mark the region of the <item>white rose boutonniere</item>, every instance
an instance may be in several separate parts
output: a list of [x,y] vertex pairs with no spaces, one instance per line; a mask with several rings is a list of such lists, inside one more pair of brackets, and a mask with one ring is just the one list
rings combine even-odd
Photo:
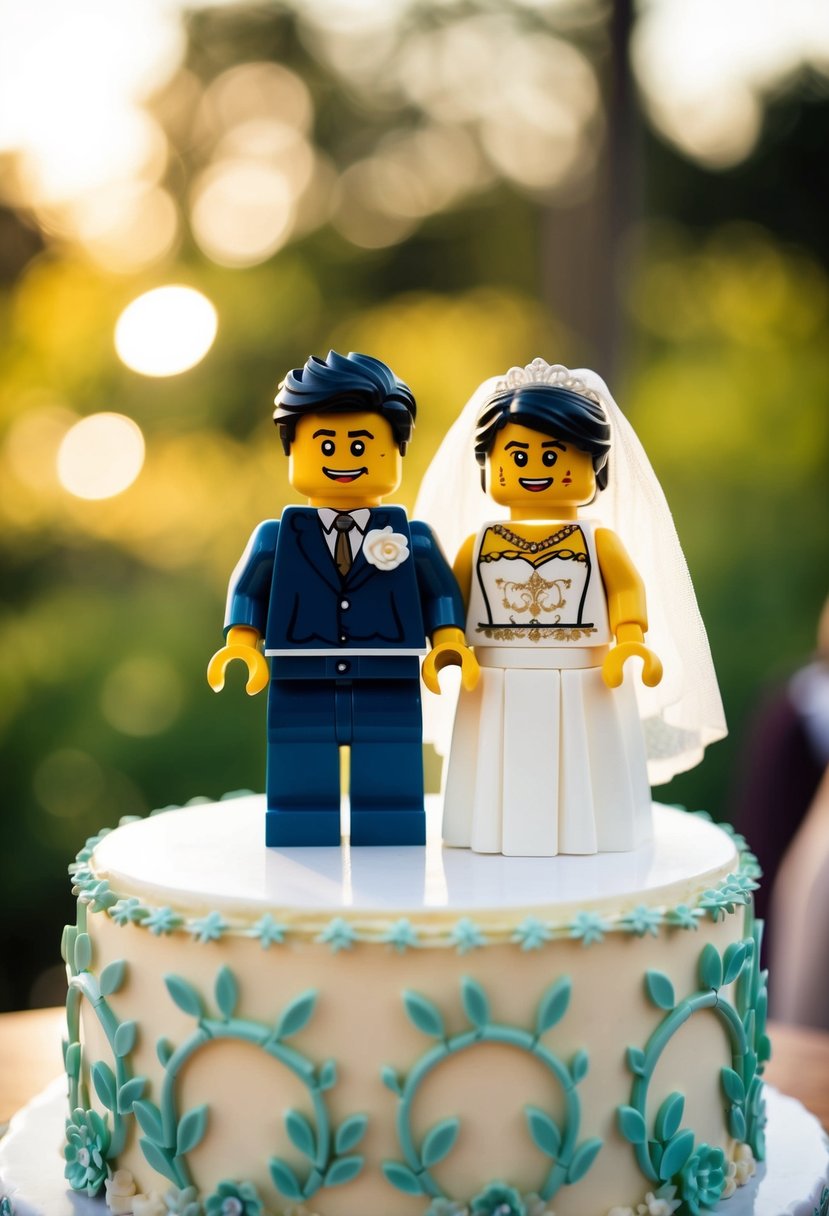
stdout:
[[395,533],[390,525],[382,529],[372,529],[366,533],[363,543],[363,550],[366,560],[381,571],[392,571],[409,558],[408,540],[404,535]]

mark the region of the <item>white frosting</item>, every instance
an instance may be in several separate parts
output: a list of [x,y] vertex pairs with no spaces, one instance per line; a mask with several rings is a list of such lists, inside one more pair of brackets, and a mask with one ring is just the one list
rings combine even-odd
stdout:
[[632,852],[534,858],[483,855],[441,846],[439,799],[428,798],[429,839],[425,850],[393,848],[264,848],[264,797],[250,796],[158,814],[122,827],[104,837],[95,848],[90,867],[121,896],[137,896],[151,904],[196,912],[208,909],[242,915],[282,908],[335,915],[346,912],[415,914],[428,911],[498,913],[543,908],[556,917],[575,907],[624,911],[643,903],[653,906],[687,903],[738,866],[734,842],[711,822],[672,808],[654,806],[654,839]]

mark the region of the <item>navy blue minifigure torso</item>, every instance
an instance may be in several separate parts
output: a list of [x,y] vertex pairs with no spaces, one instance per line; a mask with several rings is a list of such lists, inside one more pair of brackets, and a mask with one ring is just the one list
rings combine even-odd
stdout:
[[[424,835],[421,720],[418,655],[426,653],[428,636],[441,627],[463,628],[463,606],[455,579],[429,527],[408,519],[402,507],[371,508],[363,537],[347,573],[339,571],[317,508],[288,507],[279,521],[266,521],[256,529],[230,583],[225,628],[250,625],[263,636],[272,671],[268,713],[267,844],[339,844],[339,746],[351,747],[351,843],[423,843]],[[386,530],[403,539],[391,561],[378,565],[364,538]]]

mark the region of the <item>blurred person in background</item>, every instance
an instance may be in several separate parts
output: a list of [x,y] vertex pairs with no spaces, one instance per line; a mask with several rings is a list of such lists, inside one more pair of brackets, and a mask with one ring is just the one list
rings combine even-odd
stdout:
[[[816,653],[812,661],[797,670],[782,687],[777,687],[764,701],[751,724],[740,765],[734,812],[735,827],[746,835],[763,869],[763,881],[755,896],[756,915],[766,918],[772,906],[772,894],[780,864],[805,822],[829,763],[829,602],[827,598],[819,619]],[[767,926],[766,949],[778,928],[773,921]],[[829,804],[829,787],[824,800]]]

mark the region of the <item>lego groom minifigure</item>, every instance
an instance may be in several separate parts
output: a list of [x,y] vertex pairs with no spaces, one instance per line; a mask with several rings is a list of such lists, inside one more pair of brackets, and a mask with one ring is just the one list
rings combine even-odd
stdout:
[[[381,361],[359,354],[340,355],[332,351],[325,360],[311,356],[303,368],[292,370],[279,387],[274,417],[289,464],[289,483],[309,501],[259,525],[230,580],[225,624],[226,644],[210,661],[207,680],[215,691],[222,690],[227,663],[240,658],[248,667],[247,693],[254,695],[269,682],[266,843],[270,846],[333,845],[340,843],[339,746],[351,748],[351,844],[422,844],[425,838],[419,662],[429,636],[433,647],[423,664],[423,681],[432,692],[440,692],[437,673],[444,665],[459,664],[466,688],[477,683],[478,665],[463,636],[464,609],[455,579],[428,525],[408,520],[403,508],[381,503],[400,483],[403,457],[413,429],[416,406],[411,390]],[[270,669],[259,647],[262,638]]]

